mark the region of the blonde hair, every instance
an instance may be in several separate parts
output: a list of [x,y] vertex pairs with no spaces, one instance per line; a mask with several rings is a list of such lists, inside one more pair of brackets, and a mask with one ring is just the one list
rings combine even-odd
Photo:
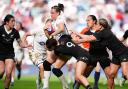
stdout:
[[111,27],[106,19],[102,18],[100,19],[99,20],[99,24],[103,26],[105,29],[110,30],[111,28]]

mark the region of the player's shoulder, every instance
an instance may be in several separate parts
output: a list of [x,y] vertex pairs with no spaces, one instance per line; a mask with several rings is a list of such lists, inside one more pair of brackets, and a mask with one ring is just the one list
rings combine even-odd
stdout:
[[83,34],[84,34],[89,31],[89,28],[85,27],[85,29],[84,27],[80,33]]

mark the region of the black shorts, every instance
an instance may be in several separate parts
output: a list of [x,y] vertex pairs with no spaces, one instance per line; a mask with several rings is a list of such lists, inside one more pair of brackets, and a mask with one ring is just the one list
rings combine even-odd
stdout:
[[111,60],[107,57],[101,57],[103,58],[99,59],[100,66],[104,69],[109,66],[110,66]]
[[93,59],[92,57],[93,60],[92,59],[90,65],[94,67],[96,67],[98,61],[103,69],[104,69],[109,66],[110,66],[111,60],[107,57],[99,57],[93,56]]
[[0,61],[5,61],[6,59],[10,59],[14,60],[15,54],[11,53],[12,54],[0,54]]
[[113,64],[120,65],[122,61],[123,62],[128,62],[128,51],[123,52],[121,55],[115,56],[113,56],[112,61]]
[[78,61],[82,61],[88,64],[89,62],[90,59],[91,61],[91,58],[89,54],[86,50],[79,47],[74,46],[76,47],[68,47],[64,45],[60,45],[56,47],[55,52],[56,55],[62,55],[62,54],[75,57],[77,60]]

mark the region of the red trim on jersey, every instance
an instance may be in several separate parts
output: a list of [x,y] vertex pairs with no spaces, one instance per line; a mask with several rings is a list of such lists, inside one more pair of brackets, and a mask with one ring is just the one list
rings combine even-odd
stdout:
[[[84,42],[83,44],[82,42],[82,46],[85,48],[89,49],[90,45],[90,43],[88,42]],[[85,28],[79,33],[84,34],[90,29],[86,28]]]

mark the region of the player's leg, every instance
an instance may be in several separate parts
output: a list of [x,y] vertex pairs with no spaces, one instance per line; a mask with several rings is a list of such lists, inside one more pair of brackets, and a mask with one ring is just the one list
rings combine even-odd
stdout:
[[[101,66],[101,67],[103,70],[106,76],[107,80],[107,85],[109,81],[108,82],[109,78],[109,73],[111,69],[110,70],[110,66],[111,60],[107,57],[105,58],[101,58],[99,62]],[[108,87],[108,89],[109,89],[109,88]]]
[[15,72],[16,63],[15,61],[12,72],[11,81],[10,85],[13,86],[14,86],[14,82]]
[[82,83],[85,88],[88,89],[92,89],[90,86],[90,85],[87,79],[84,75],[84,73],[87,67],[87,64],[86,63],[82,61],[78,61],[76,65],[76,70],[75,79],[81,83]]
[[0,78],[1,80],[3,76],[5,71],[5,65],[4,61],[0,59]]
[[99,62],[97,62],[97,65],[95,69],[94,80],[94,82],[93,89],[98,89],[98,83],[100,76],[100,72],[101,68]]
[[127,72],[128,66],[128,62],[121,62],[121,66],[123,75],[128,81],[128,70]]
[[69,87],[65,77],[64,76],[62,71],[61,70],[62,67],[64,66],[68,59],[72,58],[68,56],[63,55],[65,56],[58,57],[55,63],[54,64],[54,68],[53,66],[52,72],[58,77],[61,82],[63,86],[63,89],[69,89]]
[[6,75],[5,79],[4,84],[5,89],[9,89],[9,87],[11,80],[11,76],[14,65],[14,60],[12,59],[5,59],[5,69]]
[[68,60],[66,64],[67,68],[67,76],[68,84],[71,85],[69,84],[74,83],[74,77],[75,73],[74,75],[75,69],[76,59],[72,57],[70,60]]
[[111,71],[110,69],[109,74],[108,78],[109,76],[108,81],[108,89],[114,89],[114,79],[116,76],[119,69],[120,65],[117,65],[112,63],[111,62],[110,67]]
[[[96,65],[94,66],[95,65],[91,66],[93,65],[88,65],[84,73],[85,78],[86,77],[90,77],[89,76],[93,70]],[[73,89],[79,89],[81,84],[81,83],[75,80],[74,84],[73,85]]]
[[37,64],[39,71],[38,76],[36,81],[37,87],[37,89],[41,89],[42,88],[42,84],[44,77],[44,71],[43,64],[42,63],[44,62],[40,63],[42,62],[37,62],[40,64]]
[[24,50],[23,49],[19,49],[18,53],[17,54],[17,60],[16,67],[18,71],[17,78],[20,79],[21,77],[22,64],[22,61],[24,57]]
[[121,87],[124,86],[125,83],[127,79],[123,76],[123,73],[119,82],[119,84]]
[[45,61],[43,62],[44,74],[44,78],[43,82],[45,83],[44,86],[46,83],[46,87],[49,83],[48,84],[49,80],[51,73],[51,65],[55,62],[57,57],[54,53],[54,51],[47,51],[47,57]]

